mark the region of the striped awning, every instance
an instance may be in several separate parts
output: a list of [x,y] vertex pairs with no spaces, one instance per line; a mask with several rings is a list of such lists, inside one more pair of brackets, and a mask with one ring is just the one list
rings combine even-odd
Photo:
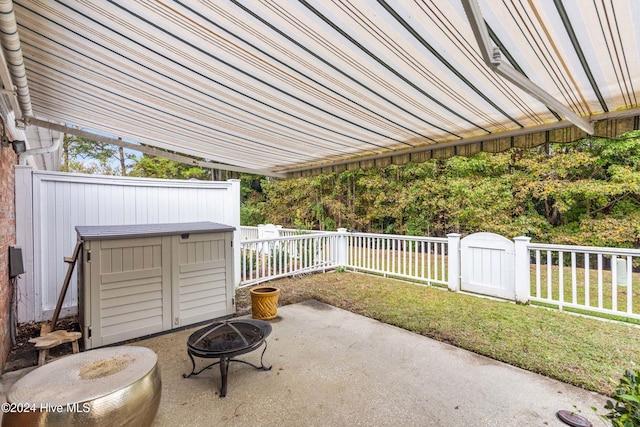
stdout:
[[[479,151],[497,151],[506,147],[576,139],[587,134],[564,114],[502,76],[485,61],[462,0],[188,0],[180,1],[126,0],[14,0],[13,6],[26,74],[31,113],[39,127],[52,123],[134,143],[171,150],[238,168],[279,173],[301,173],[309,169],[403,156],[409,160]],[[595,126],[593,134],[610,134],[638,128],[640,84],[640,2],[635,0],[478,0],[491,46],[502,61],[581,119]]]

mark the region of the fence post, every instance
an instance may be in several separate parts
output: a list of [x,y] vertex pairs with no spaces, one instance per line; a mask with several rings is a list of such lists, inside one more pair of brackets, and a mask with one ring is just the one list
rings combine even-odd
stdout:
[[234,226],[232,246],[233,262],[234,286],[239,287],[241,280],[241,260],[240,243],[242,239],[241,235],[240,206],[238,202],[241,198],[241,187],[239,179],[231,179],[227,181],[229,186],[225,193],[225,205],[231,206],[228,213],[225,208],[225,224]]
[[347,228],[338,228],[337,231],[338,235],[336,241],[337,248],[336,249],[336,257],[335,261],[336,267],[346,267],[348,260],[348,253],[347,246],[348,248]]
[[461,235],[457,233],[447,233],[448,243],[448,287],[450,291],[458,292],[460,289],[460,239]]
[[528,248],[531,238],[524,236],[520,236],[515,238],[514,239],[514,256],[515,294],[516,303],[525,304],[529,302],[530,294],[530,257]]

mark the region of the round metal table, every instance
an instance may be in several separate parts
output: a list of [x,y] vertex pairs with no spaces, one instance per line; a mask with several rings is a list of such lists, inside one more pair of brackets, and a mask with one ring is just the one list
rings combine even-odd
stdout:
[[7,393],[8,410],[2,416],[2,426],[75,426],[80,425],[103,426],[149,426],[153,422],[159,406],[161,397],[161,382],[156,353],[148,348],[135,346],[118,346],[97,349],[67,356],[37,368],[16,382]]

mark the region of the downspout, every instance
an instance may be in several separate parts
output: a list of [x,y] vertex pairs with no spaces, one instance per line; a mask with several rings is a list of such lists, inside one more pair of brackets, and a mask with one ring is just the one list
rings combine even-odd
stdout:
[[26,165],[28,158],[31,158],[31,156],[39,154],[47,154],[52,153],[58,150],[64,137],[64,133],[60,133],[60,136],[57,138],[52,138],[52,145],[48,147],[43,147],[29,150],[25,151],[19,155],[19,160],[18,165]]
[[[11,78],[15,87],[17,97],[20,111],[15,111],[16,118],[20,119],[33,116],[33,112],[30,97],[24,62],[12,0],[0,0],[0,42],[3,48],[4,54]],[[14,89],[5,87],[8,90]]]
[[473,32],[480,49],[480,52],[484,61],[492,70],[518,87],[584,131],[589,135],[594,135],[594,128],[593,124],[579,116],[539,86],[534,83],[521,73],[501,59],[501,53],[498,47],[492,47],[490,37],[477,0],[462,0],[463,7],[470,23]]

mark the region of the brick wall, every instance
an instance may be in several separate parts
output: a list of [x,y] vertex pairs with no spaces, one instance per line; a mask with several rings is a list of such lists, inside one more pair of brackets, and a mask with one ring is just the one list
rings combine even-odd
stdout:
[[14,245],[16,240],[15,217],[14,172],[14,166],[17,162],[17,158],[11,146],[7,147],[0,147],[0,373],[3,372],[11,347],[10,328],[10,313],[11,285],[8,274],[8,254],[9,246]]

